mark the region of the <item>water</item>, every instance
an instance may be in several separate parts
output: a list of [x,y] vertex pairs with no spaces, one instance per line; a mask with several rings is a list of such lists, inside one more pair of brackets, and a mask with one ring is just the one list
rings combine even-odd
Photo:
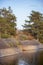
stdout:
[[0,58],[0,65],[43,65],[43,51],[33,52],[35,53],[30,53],[27,51],[28,52],[25,51],[16,55],[12,55],[7,57],[4,57]]

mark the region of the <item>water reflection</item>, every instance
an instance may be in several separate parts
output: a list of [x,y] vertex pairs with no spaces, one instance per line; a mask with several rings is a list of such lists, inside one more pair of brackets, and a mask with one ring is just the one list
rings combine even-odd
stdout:
[[18,63],[18,65],[30,65],[28,63],[23,60],[19,60]]
[[35,53],[24,52],[16,55],[6,57],[0,58],[0,65],[43,65],[43,51]]

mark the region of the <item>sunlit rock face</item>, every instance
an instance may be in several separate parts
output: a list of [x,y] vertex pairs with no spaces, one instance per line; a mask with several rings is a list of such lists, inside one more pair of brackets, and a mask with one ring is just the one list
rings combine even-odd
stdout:
[[0,57],[8,56],[11,55],[18,54],[18,50],[14,48],[8,48],[4,49],[0,49]]
[[16,40],[12,39],[13,38],[10,38],[6,39],[0,39],[0,57],[2,57],[12,55],[17,54],[19,51],[18,47],[16,45]]
[[17,44],[16,45],[16,40],[12,39],[13,38],[9,38],[7,39],[0,39],[0,57],[5,56],[16,54],[22,51],[34,52],[40,49],[43,49],[43,45],[41,44],[36,40],[32,40],[20,41],[20,45],[22,46],[18,47],[16,46]]
[[0,49],[3,49],[4,47],[4,49],[9,47],[6,42],[2,39],[0,39]]
[[30,40],[20,41],[21,45],[39,45],[40,43],[40,42],[34,39],[32,40]]
[[12,47],[16,47],[16,41],[13,39],[11,38],[7,38],[9,39],[0,39],[0,49],[11,48]]
[[20,40],[21,46],[20,48],[24,51],[31,51],[29,50],[34,51],[36,50],[37,51],[39,49],[43,49],[43,44],[42,44],[38,41],[34,39],[33,40],[29,40],[21,41]]
[[[13,38],[8,38],[6,39],[0,39],[0,49],[10,48],[13,47],[17,47],[17,46],[16,42],[18,41]],[[39,47],[43,46],[43,45],[39,44],[41,43],[36,40],[34,38],[33,40],[29,40],[21,41],[21,39],[19,43],[24,47],[25,46],[26,47],[27,46],[31,46],[31,47],[35,46],[39,46]]]

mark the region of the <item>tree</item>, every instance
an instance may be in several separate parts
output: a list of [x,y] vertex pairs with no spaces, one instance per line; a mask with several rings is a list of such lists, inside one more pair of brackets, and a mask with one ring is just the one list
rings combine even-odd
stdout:
[[4,8],[0,9],[0,36],[2,36],[5,35],[3,36],[8,35],[15,35],[16,31],[16,17],[13,13],[11,9],[11,7],[7,8],[9,9]]
[[[31,30],[31,32],[34,36],[36,38],[40,40],[43,39],[43,14],[39,13],[41,12],[32,11],[30,15],[29,17],[28,15],[29,20],[25,21],[25,22],[24,28],[27,29],[28,29],[29,33]],[[27,23],[28,21],[28,25]]]

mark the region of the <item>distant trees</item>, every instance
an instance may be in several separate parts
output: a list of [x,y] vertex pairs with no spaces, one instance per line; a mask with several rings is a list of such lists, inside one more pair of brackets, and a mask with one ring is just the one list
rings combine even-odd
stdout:
[[25,23],[23,27],[24,27],[24,30],[27,30],[28,34],[29,32],[33,34],[36,39],[40,39],[38,40],[43,43],[43,14],[41,14],[41,13],[36,11],[32,11],[30,15],[29,17],[28,15],[29,20],[25,20]]
[[6,37],[5,38],[10,36],[11,35],[15,35],[16,33],[16,17],[13,13],[11,9],[11,7],[7,8],[9,9],[4,8],[0,9],[0,37],[4,37],[2,38]]

